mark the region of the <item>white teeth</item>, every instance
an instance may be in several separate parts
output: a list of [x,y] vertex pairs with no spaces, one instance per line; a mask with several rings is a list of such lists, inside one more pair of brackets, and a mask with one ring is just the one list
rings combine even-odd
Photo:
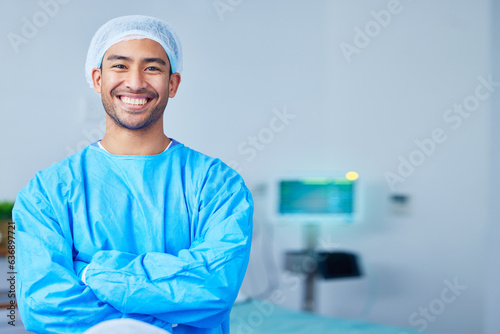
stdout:
[[143,105],[147,103],[147,99],[146,98],[142,99],[137,99],[124,96],[121,97],[121,101],[122,101],[125,103],[133,105]]

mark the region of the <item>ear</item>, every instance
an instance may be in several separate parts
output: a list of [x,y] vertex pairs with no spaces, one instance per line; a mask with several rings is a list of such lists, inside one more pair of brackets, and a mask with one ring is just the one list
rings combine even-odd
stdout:
[[169,98],[171,98],[175,97],[175,96],[181,80],[181,77],[179,73],[174,73],[170,75],[169,84]]
[[102,73],[101,69],[95,68],[92,71],[92,80],[94,89],[97,93],[101,93],[101,85]]

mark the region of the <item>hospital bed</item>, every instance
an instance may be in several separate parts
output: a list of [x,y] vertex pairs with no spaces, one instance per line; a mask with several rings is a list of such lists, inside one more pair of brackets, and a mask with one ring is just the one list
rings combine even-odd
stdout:
[[351,320],[328,317],[312,313],[295,311],[277,305],[269,306],[259,306],[259,301],[253,300],[249,300],[244,302],[238,302],[234,304],[231,314],[231,334],[309,334],[313,333],[328,334],[415,334],[418,332],[399,328],[355,320]]

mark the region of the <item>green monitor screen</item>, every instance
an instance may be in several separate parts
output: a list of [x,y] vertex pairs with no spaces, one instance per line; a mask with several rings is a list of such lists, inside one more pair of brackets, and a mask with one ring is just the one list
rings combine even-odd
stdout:
[[349,221],[352,217],[354,213],[354,189],[355,181],[351,181],[344,178],[303,178],[305,179],[287,180],[281,180],[278,185],[279,195],[279,205],[278,214],[281,216],[286,216],[290,218],[294,216],[308,217],[312,218],[315,217],[331,218],[337,220],[344,220]]

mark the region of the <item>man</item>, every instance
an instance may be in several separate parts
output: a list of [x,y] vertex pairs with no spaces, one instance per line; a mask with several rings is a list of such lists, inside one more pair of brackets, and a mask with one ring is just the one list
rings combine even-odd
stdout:
[[80,333],[104,320],[127,318],[141,321],[175,333],[229,333],[229,313],[243,279],[250,252],[253,206],[251,195],[240,176],[220,161],[203,155],[166,136],[163,131],[163,114],[169,98],[175,97],[180,82],[181,48],[177,36],[167,24],[155,18],[140,16],[128,16],[111,20],[99,29],[92,40],[87,57],[86,74],[95,91],[100,93],[106,113],[106,132],[104,138],[36,175],[18,195],[14,210],[14,220],[17,225],[17,299],[22,320],[28,330],[38,333]]

